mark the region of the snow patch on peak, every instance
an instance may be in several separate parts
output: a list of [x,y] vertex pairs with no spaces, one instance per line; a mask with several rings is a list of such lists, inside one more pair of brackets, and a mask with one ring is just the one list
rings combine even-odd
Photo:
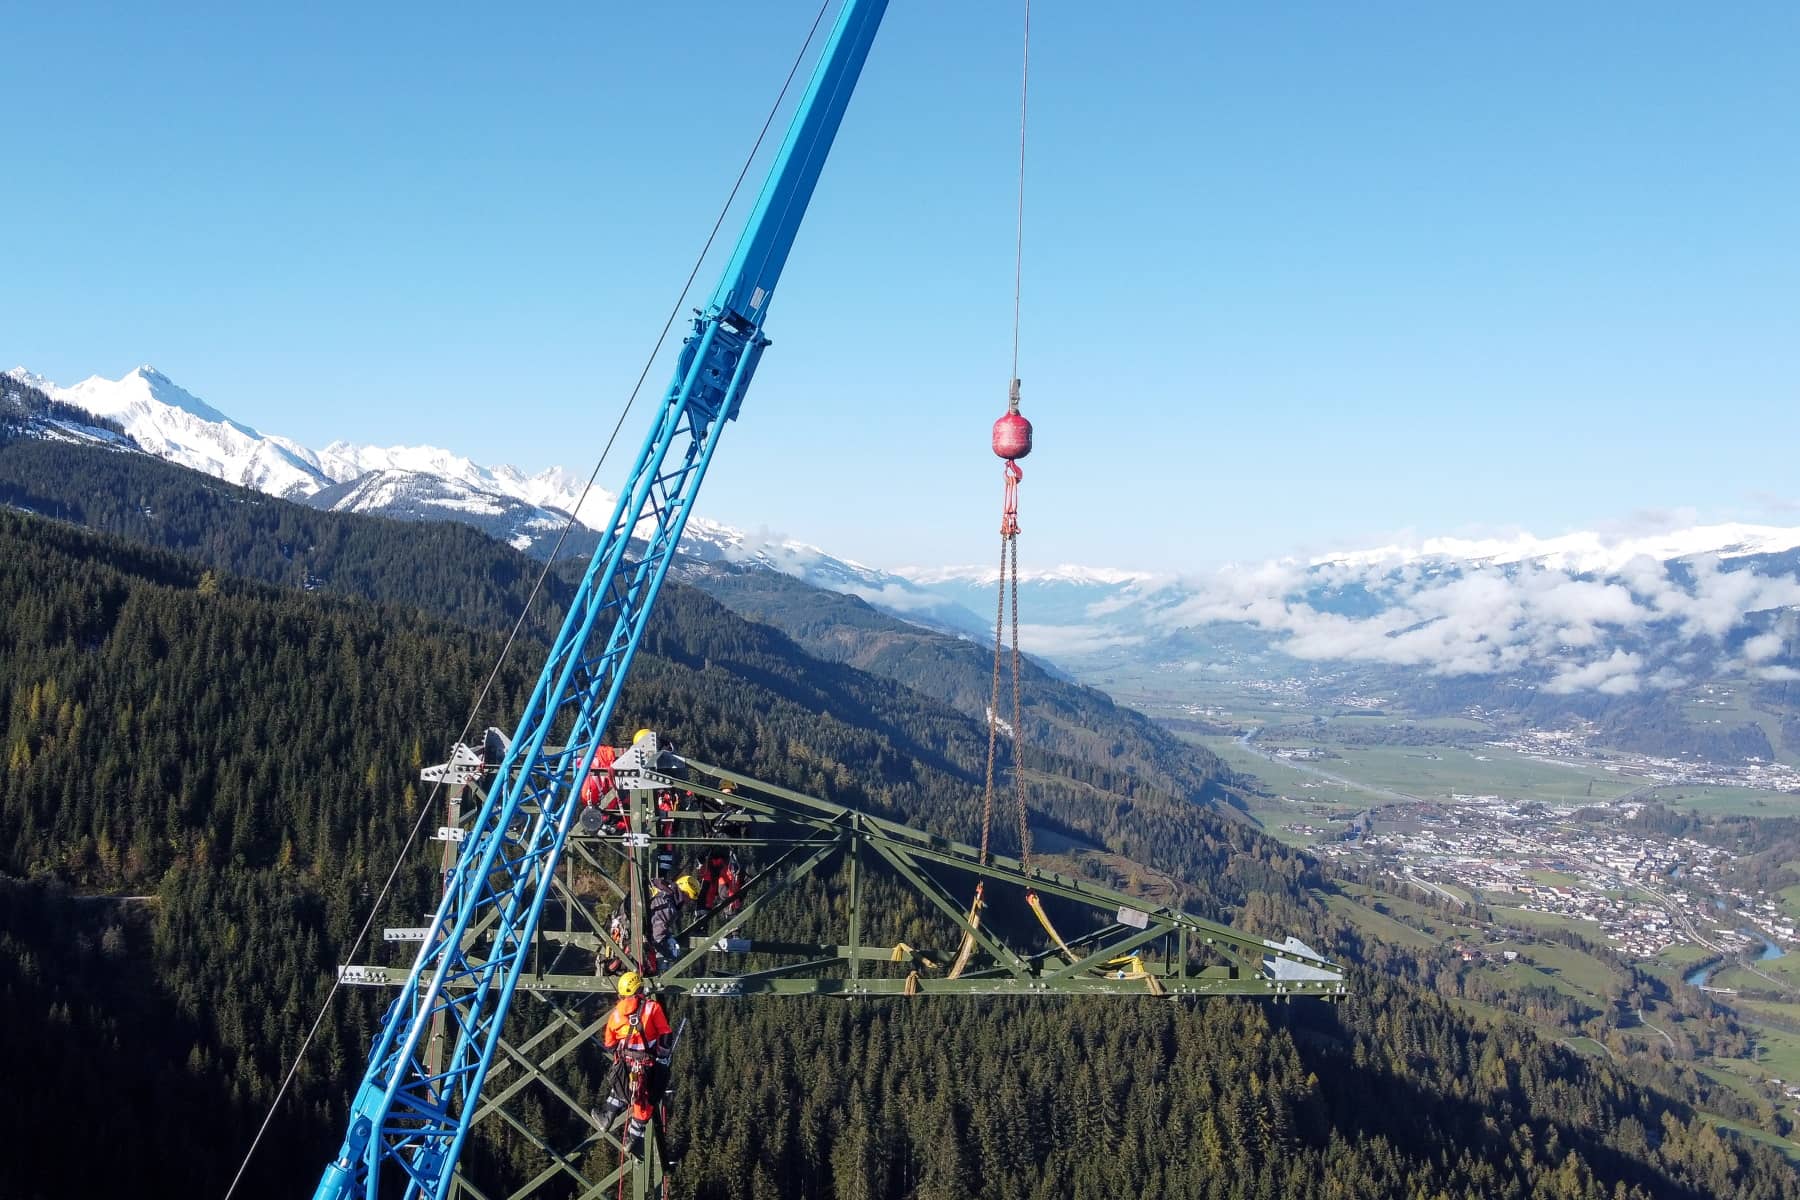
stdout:
[[23,366],[16,366],[5,372],[6,377],[25,385],[48,393],[57,386],[48,379],[32,372]]

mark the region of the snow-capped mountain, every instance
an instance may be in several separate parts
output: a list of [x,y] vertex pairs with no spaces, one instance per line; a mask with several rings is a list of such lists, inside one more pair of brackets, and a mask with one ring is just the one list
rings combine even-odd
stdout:
[[475,488],[453,478],[442,478],[423,472],[379,468],[325,488],[303,499],[303,503],[315,508],[380,515],[407,520],[454,520],[471,526],[522,551],[544,558],[561,538],[563,555],[579,556],[591,553],[598,539],[594,533],[578,522],[564,535],[568,514],[525,503],[507,495]]
[[[578,481],[555,469],[531,477],[510,467],[487,469],[462,456],[430,446],[379,448],[337,441],[318,452],[285,437],[265,433],[233,419],[146,364],[114,381],[95,376],[67,388],[17,367],[6,377],[39,390],[52,399],[117,423],[144,451],[231,482],[316,507],[417,520],[457,520],[530,552],[544,554],[568,521],[567,508],[580,493]],[[613,498],[597,490],[584,508],[584,516],[609,513]],[[595,538],[578,526],[565,549],[579,554],[591,549]]]
[[[414,520],[452,520],[471,525],[530,554],[545,555],[557,541],[572,512],[579,518],[564,544],[565,554],[587,555],[612,516],[617,495],[557,466],[531,474],[509,465],[485,466],[452,451],[427,445],[382,447],[337,440],[317,452],[285,437],[267,434],[235,420],[176,384],[154,367],[142,366],[117,381],[94,377],[65,388],[18,367],[6,376],[53,399],[117,422],[144,450],[213,476],[316,507]],[[836,557],[803,542],[767,534],[755,534],[694,515],[682,543],[689,570],[705,570],[708,564],[763,567],[853,594],[903,617],[964,632],[980,631],[983,622],[951,601],[895,574]]]
[[[1580,532],[1545,538],[1522,533],[1502,539],[1426,539],[1417,543],[1229,566],[1201,573],[1161,574],[1065,566],[1020,573],[1024,647],[1089,672],[1124,664],[1159,670],[1199,669],[1247,652],[1315,663],[1374,663],[1445,675],[1497,675],[1533,669],[1552,690],[1610,687],[1616,694],[1652,684],[1664,653],[1689,655],[1687,676],[1716,665],[1774,682],[1796,667],[1754,637],[1774,614],[1800,603],[1800,527],[1716,523],[1631,535]],[[901,569],[909,580],[975,611],[992,611],[998,573],[994,567]],[[1736,646],[1750,637],[1747,655]]]
[[[1522,535],[1496,542],[1449,541],[1230,566],[1180,577],[1054,570],[1022,580],[1023,646],[1090,677],[1228,670],[1234,677],[1292,676],[1347,670],[1392,692],[1435,680],[1489,680],[1518,694],[1552,697],[1653,695],[1711,679],[1739,678],[1758,684],[1800,683],[1800,528],[1723,524],[1628,536],[1581,533],[1546,539]],[[973,607],[978,593],[993,597],[993,570],[930,572],[936,589]]]
[[[382,447],[340,441],[331,443],[317,454],[321,467],[335,482],[348,482],[371,472],[381,472],[390,477],[403,474],[429,478],[479,496],[503,497],[530,508],[559,516],[558,526],[580,505],[579,520],[590,529],[600,529],[610,516],[617,496],[597,486],[584,493],[585,481],[570,472],[554,467],[530,476],[511,466],[486,467],[454,452],[426,445]],[[380,511],[361,507],[357,511]]]
[[18,368],[8,374],[41,389],[51,398],[118,422],[140,447],[153,454],[228,481],[287,498],[305,497],[331,482],[311,451],[285,438],[268,436],[228,417],[180,387],[155,368],[145,364],[114,381],[95,376],[65,388]]

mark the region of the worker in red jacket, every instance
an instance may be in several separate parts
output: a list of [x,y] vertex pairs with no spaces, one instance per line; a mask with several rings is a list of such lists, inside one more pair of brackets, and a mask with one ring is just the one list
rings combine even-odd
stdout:
[[742,902],[739,894],[740,882],[740,870],[735,852],[725,846],[714,846],[709,848],[701,864],[699,876],[700,887],[699,906],[709,911],[726,904],[734,915],[741,910]]
[[616,788],[612,768],[618,754],[611,745],[599,744],[595,749],[587,765],[580,789],[580,797],[583,833],[596,834],[604,827],[616,832],[623,828],[622,794]]
[[666,1089],[672,1032],[664,1007],[653,997],[643,993],[642,975],[630,970],[619,977],[616,987],[619,998],[607,1019],[603,1033],[603,1046],[613,1054],[613,1068],[609,1075],[609,1092],[602,1124],[608,1125],[621,1109],[630,1108],[625,1137],[626,1151],[635,1156],[641,1154],[645,1132]]

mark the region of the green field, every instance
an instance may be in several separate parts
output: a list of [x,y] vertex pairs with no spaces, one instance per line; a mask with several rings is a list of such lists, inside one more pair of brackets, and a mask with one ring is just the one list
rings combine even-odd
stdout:
[[1754,1066],[1765,1075],[1786,1080],[1793,1080],[1800,1075],[1800,1036],[1763,1025],[1755,1027],[1756,1048]]
[[[1345,710],[1326,707],[1314,709],[1254,689],[1213,681],[1158,679],[1157,687],[1119,693],[1155,715],[1189,715],[1184,704],[1207,704],[1216,710],[1215,720],[1261,731],[1256,742],[1274,747],[1309,747],[1329,750],[1335,757],[1303,765],[1270,760],[1224,736],[1192,737],[1242,772],[1256,776],[1272,792],[1301,802],[1386,803],[1409,797],[1444,803],[1452,794],[1499,795],[1510,800],[1535,800],[1567,808],[1636,792],[1644,780],[1594,763],[1567,764],[1545,761],[1482,742],[1496,731],[1484,722],[1460,717],[1405,719],[1390,715],[1347,715]],[[1707,813],[1767,816],[1800,814],[1800,796],[1739,787],[1670,786],[1649,794],[1666,803]],[[1778,742],[1778,720],[1749,706],[1745,689],[1720,687],[1710,697],[1696,689],[1685,706],[1694,722],[1763,723]],[[1438,730],[1467,741],[1466,745],[1353,744],[1339,739],[1402,730]],[[1178,684],[1188,689],[1179,696],[1164,690]]]
[[1371,797],[1357,790],[1322,780],[1316,775],[1282,762],[1272,762],[1241,745],[1235,737],[1198,736],[1191,739],[1220,757],[1234,770],[1253,775],[1272,793],[1287,795],[1294,800],[1309,803],[1328,803],[1338,805],[1370,803]]
[[1447,801],[1451,794],[1497,794],[1508,799],[1531,799],[1568,806],[1607,800],[1632,790],[1632,782],[1599,768],[1576,768],[1541,762],[1495,747],[1468,749],[1457,747],[1372,746],[1335,748],[1344,756],[1327,764],[1332,773],[1362,783],[1430,800]]
[[1676,942],[1671,944],[1659,954],[1652,965],[1660,965],[1675,969],[1686,970],[1702,960],[1716,956],[1713,952],[1691,942]]
[[1600,961],[1573,948],[1552,944],[1537,943],[1521,949],[1523,954],[1529,956],[1542,973],[1554,975],[1559,981],[1565,983],[1578,994],[1602,1001],[1609,983],[1622,982],[1616,974]]
[[1800,1002],[1750,1001],[1740,1003],[1736,1006],[1741,1013],[1747,1016],[1767,1015],[1800,1026]]
[[1693,810],[1707,815],[1739,815],[1759,817],[1782,817],[1800,815],[1800,795],[1756,789],[1718,786],[1694,786],[1680,785],[1654,789],[1645,796],[1681,811]]
[[1611,1053],[1605,1046],[1589,1037],[1584,1036],[1564,1037],[1562,1042],[1569,1046],[1577,1052],[1587,1057],[1611,1059]]
[[[1798,956],[1791,954],[1778,959],[1755,961],[1754,966],[1762,975],[1755,974],[1741,966],[1729,965],[1713,975],[1710,981],[1714,986],[1760,991],[1774,991],[1783,986],[1795,997],[1800,997],[1800,964],[1795,961]],[[1764,975],[1777,981],[1773,985]]]
[[[1392,916],[1376,912],[1344,896],[1330,895],[1325,898],[1330,909],[1356,926],[1367,936],[1420,950],[1435,949],[1440,943],[1440,939],[1423,932]],[[1389,904],[1387,897],[1381,897],[1381,901],[1392,912],[1396,906]]]
[[1318,734],[1310,723],[1267,726],[1257,742],[1280,747],[1311,747],[1330,751],[1335,757],[1303,764],[1266,758],[1229,737],[1208,736],[1194,738],[1239,771],[1254,775],[1271,791],[1299,800],[1346,803],[1391,803],[1399,797],[1447,803],[1452,794],[1499,795],[1508,799],[1530,799],[1566,807],[1610,799],[1635,789],[1634,780],[1599,767],[1576,767],[1544,762],[1492,746],[1343,745]]

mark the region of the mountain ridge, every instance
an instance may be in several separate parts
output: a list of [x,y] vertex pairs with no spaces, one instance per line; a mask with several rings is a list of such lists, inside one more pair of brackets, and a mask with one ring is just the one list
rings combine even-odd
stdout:
[[[375,446],[337,439],[318,452],[233,419],[146,364],[113,381],[94,376],[66,389],[19,366],[6,376],[41,390],[52,399],[114,418],[149,453],[242,486],[333,511],[354,511],[416,521],[447,520],[463,522],[540,558],[546,555],[574,514],[578,526],[565,550],[587,554],[612,520],[616,494],[556,465],[532,474],[511,465],[485,466],[453,451],[428,445]],[[909,620],[971,636],[986,628],[983,620],[895,573],[836,556],[797,539],[754,533],[696,515],[689,518],[681,552],[701,562],[753,563],[857,595]]]
[[[1787,559],[1800,550],[1800,527],[1720,523],[1659,531],[1580,531],[1546,538],[1522,532],[1498,538],[1428,538],[1365,549],[1181,573],[1063,564],[1021,571],[1024,650],[1091,679],[1122,663],[1144,668],[1208,661],[1222,651],[1207,629],[1229,627],[1273,654],[1304,663],[1359,663],[1418,669],[1431,676],[1514,676],[1552,691],[1616,695],[1665,687],[1694,673],[1673,665],[1698,647],[1719,669],[1774,683],[1800,676],[1800,661],[1771,642],[1766,614],[1800,607],[1800,577]],[[418,520],[459,520],[532,554],[545,555],[571,521],[590,534],[610,522],[616,496],[558,467],[530,473],[509,465],[490,467],[432,445],[375,447],[339,440],[316,452],[233,420],[147,366],[115,382],[92,378],[64,389],[19,368],[9,374],[17,381],[37,381],[52,398],[115,416],[145,450],[244,485],[318,506]],[[986,642],[995,567],[876,568],[795,539],[756,533],[698,516],[691,518],[681,549],[689,562],[755,565],[863,600],[903,620]],[[570,549],[583,554],[595,539],[578,535]]]

